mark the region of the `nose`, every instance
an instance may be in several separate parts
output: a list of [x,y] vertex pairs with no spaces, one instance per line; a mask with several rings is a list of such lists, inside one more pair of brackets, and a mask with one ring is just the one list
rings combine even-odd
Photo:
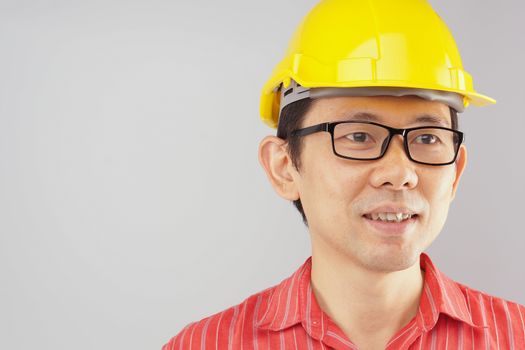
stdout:
[[412,189],[416,187],[418,183],[418,176],[416,172],[416,164],[409,159],[405,151],[403,143],[403,137],[400,135],[395,135],[391,140],[387,150],[383,157],[378,160],[370,178],[371,185],[377,188],[385,188],[393,190]]

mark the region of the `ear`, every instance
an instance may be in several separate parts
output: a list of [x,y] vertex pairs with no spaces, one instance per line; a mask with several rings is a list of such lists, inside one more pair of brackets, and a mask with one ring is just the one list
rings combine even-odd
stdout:
[[461,177],[465,169],[467,161],[467,150],[465,145],[461,145],[458,154],[455,164],[456,168],[456,174],[452,189],[452,193],[451,202],[455,197],[455,196],[459,183]]
[[260,143],[258,152],[259,160],[272,186],[279,196],[291,201],[299,199],[299,194],[294,176],[297,172],[294,167],[287,151],[287,142],[275,136],[266,136]]

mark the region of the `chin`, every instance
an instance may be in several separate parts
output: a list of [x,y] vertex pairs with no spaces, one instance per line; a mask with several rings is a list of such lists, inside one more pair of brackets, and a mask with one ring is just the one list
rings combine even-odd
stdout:
[[360,254],[359,259],[364,267],[370,270],[378,272],[392,272],[405,270],[411,267],[418,262],[421,251],[414,249],[384,249],[380,250],[377,250],[373,252],[368,252],[371,254]]

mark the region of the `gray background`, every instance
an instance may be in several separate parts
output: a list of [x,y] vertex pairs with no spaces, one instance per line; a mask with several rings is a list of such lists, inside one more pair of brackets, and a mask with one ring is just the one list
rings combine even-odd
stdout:
[[[0,349],[157,349],[186,324],[241,302],[245,297],[277,283],[293,272],[309,255],[308,234],[293,206],[274,194],[256,158],[259,139],[273,131],[258,121],[259,90],[282,55],[292,31],[315,2],[311,0],[223,1],[12,1],[0,0]],[[452,30],[461,51],[465,67],[473,75],[476,89],[496,98],[499,104],[486,108],[470,108],[459,120],[468,137],[469,164],[446,226],[429,252],[439,267],[453,279],[504,298],[525,303],[523,203],[525,195],[523,155],[525,57],[524,40],[523,1],[436,0],[431,2]]]

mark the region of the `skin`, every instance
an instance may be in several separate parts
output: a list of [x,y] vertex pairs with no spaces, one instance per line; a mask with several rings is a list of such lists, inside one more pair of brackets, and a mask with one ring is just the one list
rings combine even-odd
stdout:
[[[416,316],[423,287],[424,273],[420,268],[420,255],[437,237],[443,226],[466,164],[466,148],[462,145],[455,163],[447,166],[427,166],[410,161],[404,151],[401,136],[397,135],[393,138],[386,154],[380,160],[368,161],[349,160],[337,157],[332,152],[330,135],[327,131],[304,136],[299,171],[293,166],[284,141],[274,136],[267,136],[260,142],[259,159],[275,191],[283,198],[290,201],[300,198],[308,221],[312,248],[312,272],[311,281],[316,299],[323,310],[360,349],[384,349],[390,339]],[[315,100],[303,123],[302,127],[329,121],[347,120],[357,113],[364,112],[376,114],[379,123],[398,128],[403,128],[427,125],[440,125],[429,122],[415,122],[416,117],[430,114],[441,121],[441,126],[451,127],[449,107],[441,102],[429,101],[413,96],[396,97],[377,96],[373,97],[332,97]],[[385,203],[410,208],[420,215],[404,235],[387,235],[370,226],[362,215]]]

